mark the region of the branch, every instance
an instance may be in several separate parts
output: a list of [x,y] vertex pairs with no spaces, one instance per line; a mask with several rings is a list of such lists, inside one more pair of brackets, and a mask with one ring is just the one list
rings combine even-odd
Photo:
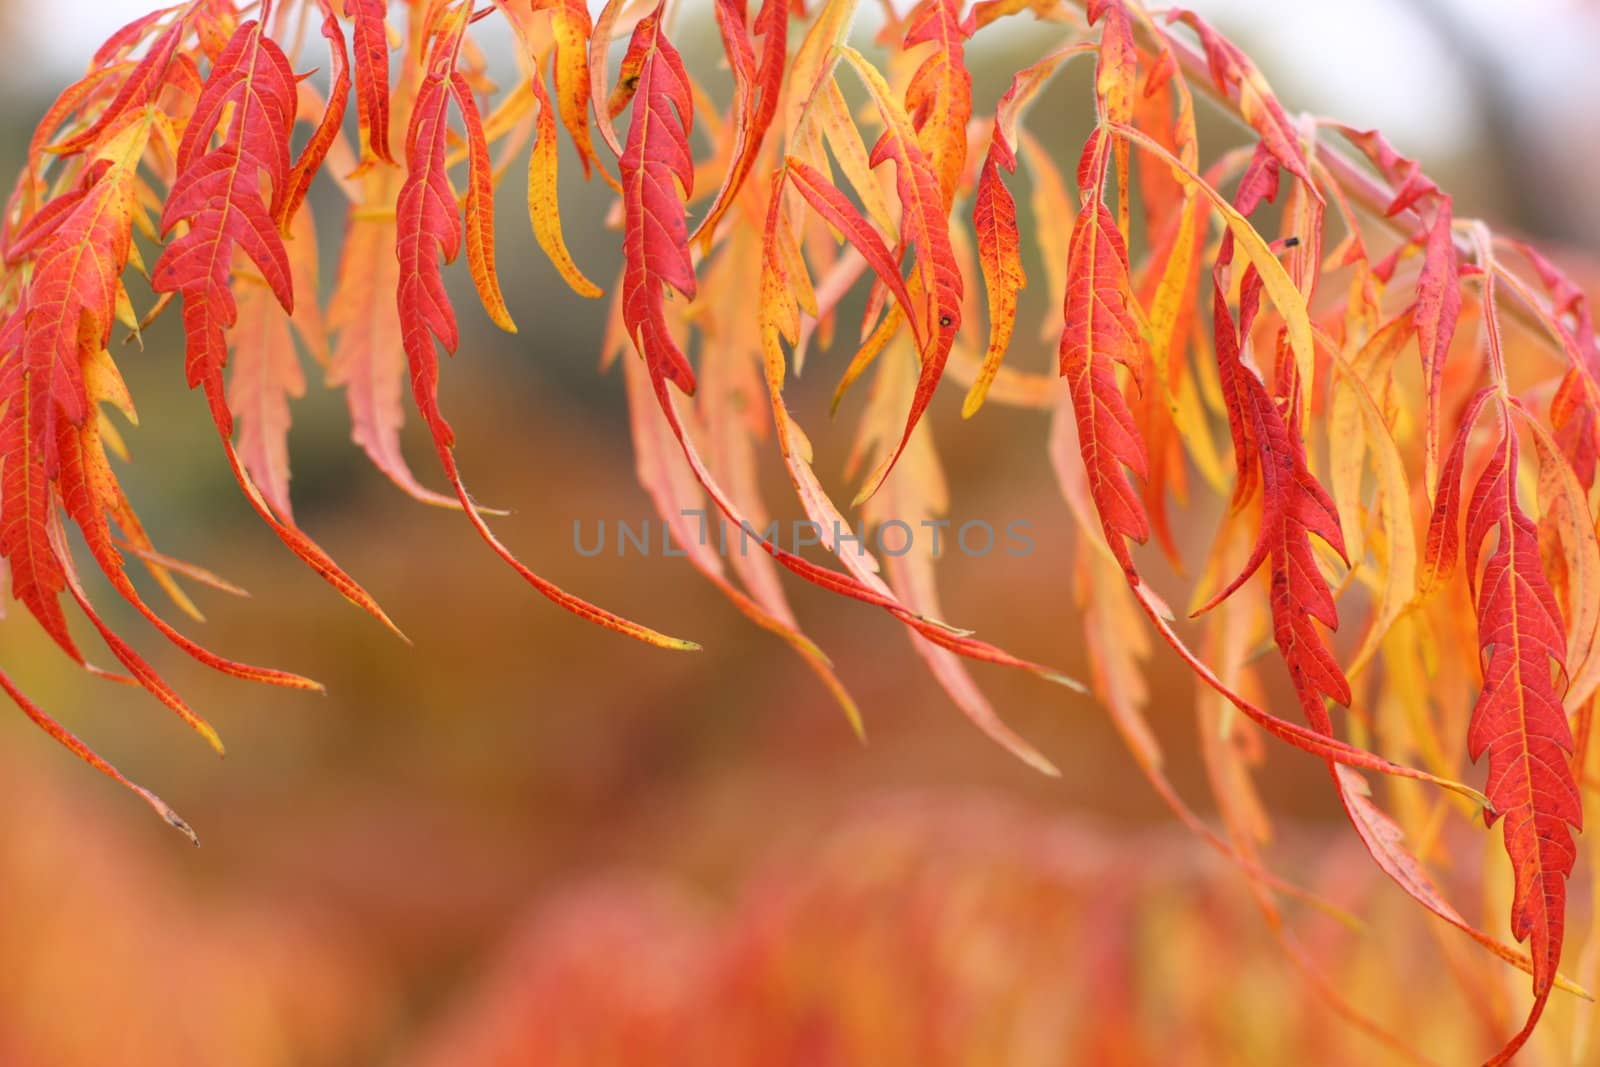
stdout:
[[[1386,210],[1395,198],[1395,189],[1349,152],[1321,139],[1315,146],[1315,156],[1350,202],[1406,240],[1412,239],[1422,221],[1415,210],[1408,208],[1390,216]],[[1236,103],[1214,83],[1206,57],[1198,45],[1158,28],[1161,42],[1151,42],[1149,27],[1140,22],[1133,29],[1145,46],[1163,42],[1171,50],[1182,72],[1195,90],[1241,124],[1248,125]],[[1548,302],[1523,286],[1511,286],[1512,301],[1505,310],[1516,322],[1536,333],[1548,333],[1547,323],[1559,319]],[[1467,260],[1478,262],[1475,246],[1465,234],[1455,235],[1458,252]],[[1504,277],[1514,277],[1496,260],[1495,270]],[[1073,6],[1085,10],[1088,0],[1067,0]],[[1595,351],[1600,355],[1600,340],[1595,341]]]

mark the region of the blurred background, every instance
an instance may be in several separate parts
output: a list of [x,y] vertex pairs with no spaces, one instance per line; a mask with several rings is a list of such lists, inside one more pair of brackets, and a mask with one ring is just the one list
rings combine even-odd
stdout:
[[[460,516],[407,501],[350,445],[342,395],[312,385],[291,434],[296,519],[374,593],[415,643],[407,648],[342,601],[286,552],[233,486],[200,398],[183,390],[174,317],[119,356],[142,415],[123,480],[161,549],[211,568],[256,594],[239,602],[208,593],[203,639],[220,653],[297,671],[327,684],[326,698],[245,686],[202,671],[152,636],[139,646],[229,743],[222,762],[150,699],[74,671],[19,610],[0,623],[4,664],[35,699],[192,820],[206,844],[197,851],[14,714],[0,716],[0,1065],[906,1064],[1357,1064],[1390,1062],[1288,958],[1240,877],[1173,825],[1093,701],[1006,671],[979,674],[1004,717],[1064,771],[1059,781],[1037,775],[981,737],[929,678],[893,619],[791,583],[792,604],[865,710],[866,745],[787,646],[752,627],[682,560],[575,553],[573,521],[640,522],[654,513],[634,480],[621,378],[595,372],[605,308],[570,296],[510,209],[501,215],[501,270],[521,335],[494,332],[456,271],[465,342],[443,378],[463,471],[479,500],[512,510],[495,528],[534,569],[584,597],[706,647],[696,656],[654,652],[573,620],[526,588],[482,547]],[[1589,178],[1600,164],[1600,6],[1573,0],[1501,5],[1487,0],[1196,0],[1194,6],[1253,55],[1287,105],[1380,127],[1473,213],[1548,243],[1578,265],[1600,242],[1600,203]],[[1363,856],[1314,761],[1273,750],[1262,768],[1263,794],[1279,820],[1273,865],[1366,921],[1362,930],[1303,905],[1285,905],[1296,943],[1359,1010],[1404,1029],[1443,1063],[1481,1057],[1515,1020],[1465,1000],[1449,966],[1491,967],[1439,933]],[[950,394],[934,407],[957,516],[1033,523],[1033,558],[948,559],[939,571],[947,616],[1014,651],[1084,674],[1064,562],[1069,520],[1044,461],[1044,417],[987,415],[964,424]],[[146,7],[146,0],[0,1],[0,169],[13,174],[32,124],[102,38]],[[1177,786],[1206,811],[1188,677],[1158,655],[1150,711]],[[614,278],[616,238],[603,229],[606,199],[565,167],[564,217],[575,256],[594,279]],[[817,438],[819,468],[836,489],[850,425],[823,430],[836,354],[790,391]],[[1060,152],[1083,136],[1083,84],[1066,77],[1035,111],[1034,130]],[[1022,26],[973,51],[978,109],[990,108],[1034,30]],[[327,188],[316,203],[328,280],[343,208]],[[1449,871],[1456,899],[1476,915],[1488,870]],[[687,12],[706,32],[680,37],[692,63],[712,61],[710,14]],[[1574,884],[1572,960],[1590,926],[1587,877]],[[408,454],[422,479],[438,487],[427,444],[409,425]],[[1572,1063],[1564,1037],[1531,1051],[1527,1062]],[[1054,357],[1043,344],[1015,359],[1036,368]],[[503,202],[522,200],[515,166]]]

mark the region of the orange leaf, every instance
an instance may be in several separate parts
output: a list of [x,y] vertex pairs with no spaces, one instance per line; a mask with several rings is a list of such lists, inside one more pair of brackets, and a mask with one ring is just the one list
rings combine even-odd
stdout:
[[462,43],[468,6],[446,10],[413,111],[406,144],[407,177],[398,194],[396,246],[400,272],[397,297],[404,348],[410,368],[414,399],[432,435],[439,460],[471,524],[485,543],[543,596],[576,615],[623,634],[660,647],[681,650],[699,648],[694,643],[661,634],[575,597],[530,570],[493,534],[463,484],[453,455],[454,432],[438,407],[439,367],[434,338],[452,353],[459,343],[458,326],[443,283],[440,259],[450,263],[460,251],[463,224],[447,169],[448,101],[453,92],[464,113],[471,104],[470,92],[454,67]]
[[777,109],[787,57],[788,3],[784,0],[764,0],[754,22],[754,32],[762,36],[761,54],[758,61],[747,35],[744,0],[717,0],[714,10],[727,57],[734,74],[736,99],[732,125],[733,145],[727,174],[716,196],[690,240],[702,239],[708,247],[714,236],[718,224],[728,210],[754,166]]
[[547,92],[535,69],[532,82],[538,105],[536,140],[530,155],[528,188],[528,204],[532,229],[539,244],[568,285],[579,295],[592,298],[601,297],[602,291],[584,275],[573,261],[562,234],[559,205],[557,124]]

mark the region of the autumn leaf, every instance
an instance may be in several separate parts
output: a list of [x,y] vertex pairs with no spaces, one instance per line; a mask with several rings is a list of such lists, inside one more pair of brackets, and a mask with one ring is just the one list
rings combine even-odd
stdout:
[[[1010,729],[974,664],[1014,668],[1076,690],[1060,635],[1080,632],[1088,677],[1145,782],[1179,822],[1239,871],[1290,964],[1323,1009],[1401,1053],[1410,1037],[1370,1018],[1325,967],[1287,901],[1339,909],[1270,870],[1271,796],[1254,779],[1276,740],[1321,761],[1371,861],[1422,909],[1533,979],[1530,1017],[1491,1062],[1507,1062],[1532,1036],[1554,989],[1588,995],[1559,971],[1600,679],[1600,353],[1581,267],[1456,215],[1451,194],[1383,136],[1280,101],[1253,58],[1196,14],[1120,0],[920,0],[883,13],[868,59],[854,1],[717,0],[706,12],[646,0],[416,3],[395,9],[380,0],[197,1],[154,11],[114,31],[32,128],[0,222],[0,556],[25,615],[90,676],[144,689],[220,750],[216,733],[95,599],[100,582],[188,658],[238,679],[312,690],[312,680],[222,657],[170,624],[144,596],[145,578],[196,622],[200,591],[239,592],[210,571],[159,552],[118,475],[138,444],[125,360],[176,361],[151,325],[182,316],[184,380],[203,392],[231,473],[275,535],[348,598],[387,623],[375,601],[294,523],[288,433],[312,365],[345,394],[353,440],[389,480],[419,501],[461,510],[479,537],[542,596],[596,624],[668,649],[696,647],[598,608],[539,577],[499,540],[464,484],[439,396],[441,361],[470,335],[445,270],[462,257],[485,317],[542,358],[549,326],[529,319],[498,269],[497,187],[525,167],[532,236],[573,293],[592,298],[610,233],[622,254],[603,354],[619,360],[639,483],[698,573],[740,613],[793,648],[859,733],[852,677],[807,636],[816,600],[790,603],[787,578],[893,617],[942,691],[992,740],[1044,772],[1055,758]],[[1007,493],[1047,462],[1066,500],[1050,552],[1011,565],[1064,605],[1070,625],[1033,627],[1038,653],[1023,656],[945,620],[938,551],[896,553],[862,543],[906,523],[937,530],[963,506],[958,471],[987,471],[984,493]],[[1450,902],[1477,875],[1464,830],[1479,813],[1498,823],[1514,875],[1511,931],[1526,950],[1503,944]],[[1176,663],[1202,687],[1193,707],[1217,825],[1180,791],[1151,677]],[[0,686],[32,721],[185,830],[169,807],[116,772],[0,674]],[[423,486],[403,455],[406,380],[449,490]],[[1486,1020],[1503,1017],[1502,984],[1447,946],[1450,973]],[[819,367],[836,383],[829,415],[859,415],[850,459],[797,380]],[[933,414],[947,373],[990,418],[946,426]],[[1043,128],[1064,113],[1093,123],[1075,170]],[[985,31],[1003,21],[1038,44],[1026,62],[1000,67]],[[314,232],[320,181],[348,201],[338,238]],[[1040,330],[1015,327],[1029,285],[1054,306]],[[566,151],[594,182],[585,200],[559,194]],[[763,534],[793,510],[816,537],[797,546]],[[514,36],[515,78],[501,79],[491,33]],[[1280,662],[1300,713],[1270,708]],[[329,299],[319,279],[318,245],[339,263]],[[721,42],[704,75],[692,65],[713,25]],[[1093,56],[1093,79],[1056,79],[1078,57]],[[724,530],[754,543],[732,557],[710,538]],[[1461,781],[1478,759],[1488,762],[1484,793]],[[1381,791],[1377,774],[1439,788]],[[848,507],[835,502],[835,478],[860,490]],[[1010,589],[990,583],[978,602],[1006,604]],[[793,498],[768,502],[775,474]],[[1200,612],[1180,622],[1168,596]],[[1050,116],[1029,113],[1050,86]]]
[[388,38],[386,26],[387,0],[344,0],[345,11],[353,24],[354,58],[353,69],[362,151],[363,164],[369,166],[378,161],[394,164],[390,146],[390,83]]
[[[934,530],[949,508],[945,477],[926,426],[913,434],[899,465],[863,510],[863,520],[880,531],[879,538],[902,536],[898,531]],[[913,632],[913,644],[945,691],[981,731],[1028,765],[1052,777],[1061,773],[1051,761],[1005,723],[958,656]],[[914,350],[902,340],[885,354],[852,454],[852,467],[862,462],[877,463],[896,445],[896,414],[904,408],[916,384]],[[934,570],[935,556],[932,543],[917,544],[915,534],[905,532],[906,544],[886,548],[888,581],[901,603],[926,616],[936,618],[943,616]]]
[[1174,9],[1167,14],[1167,21],[1183,21],[1199,36],[1213,80],[1221,91],[1237,101],[1241,115],[1259,134],[1261,146],[1309,189],[1315,191],[1316,184],[1292,123],[1256,66],[1238,47],[1219,34],[1194,12]]
[[[1566,886],[1577,856],[1570,829],[1582,829],[1582,805],[1571,760],[1575,746],[1557,682],[1566,683],[1568,646],[1564,621],[1542,559],[1537,526],[1522,509],[1517,492],[1519,404],[1507,395],[1505,353],[1495,296],[1496,259],[1480,225],[1472,233],[1477,256],[1485,271],[1483,301],[1491,383],[1474,395],[1462,416],[1457,438],[1443,466],[1428,538],[1429,575],[1433,586],[1448,578],[1463,547],[1474,612],[1483,684],[1472,713],[1467,740],[1469,756],[1475,761],[1488,754],[1486,823],[1503,820],[1504,843],[1516,881],[1510,920],[1514,938],[1530,943],[1534,1000],[1525,1025],[1490,1062],[1507,1063],[1530,1037],[1555,986],[1564,938]],[[1498,430],[1469,493],[1464,484],[1470,439],[1485,408],[1495,411]]]
[[[293,73],[282,50],[253,22],[242,23],[215,65],[179,144],[177,174],[160,220],[164,232],[186,222],[188,230],[167,246],[154,268],[152,283],[157,292],[178,292],[183,296],[189,385],[203,387],[220,433],[232,433],[224,395],[222,373],[227,361],[226,331],[236,320],[236,305],[229,286],[235,247],[242,250],[285,311],[292,311],[294,300],[287,253],[274,220],[289,191],[289,135],[297,108]],[[271,189],[271,200],[262,198],[263,183]],[[213,149],[211,141],[221,133],[221,143]]]
[[419,501],[445,507],[460,507],[459,500],[422,487],[408,465],[401,449],[400,433],[405,417],[401,398],[408,370],[400,317],[393,298],[399,287],[399,263],[395,254],[397,229],[393,203],[398,189],[397,172],[389,167],[371,168],[361,180],[364,199],[350,208],[335,291],[329,305],[328,327],[335,335],[327,384],[345,389],[354,441],[394,484]]
[[1468,753],[1474,761],[1488,754],[1488,821],[1504,820],[1505,845],[1516,878],[1511,917],[1512,936],[1531,945],[1535,1002],[1524,1030],[1499,1059],[1508,1059],[1536,1022],[1552,989],[1564,939],[1566,882],[1577,856],[1569,829],[1581,829],[1583,811],[1569,760],[1574,745],[1550,667],[1565,669],[1566,642],[1561,616],[1541,567],[1536,528],[1516,501],[1514,474],[1518,451],[1509,411],[1502,411],[1503,432],[1475,485],[1465,513],[1469,573],[1474,575],[1474,602],[1483,654],[1483,690],[1473,711]]
[[955,0],[920,0],[905,17],[902,47],[911,54],[919,51],[924,57],[911,76],[905,88],[904,107],[917,133],[918,145],[936,173],[948,213],[965,167],[967,144],[967,126],[971,113],[971,76],[965,66],[965,42],[970,32],[960,18],[960,4]]
[[[1133,315],[1127,250],[1115,219],[1101,197],[1098,183],[1089,189],[1089,200],[1076,220],[1071,239],[1059,367],[1073,398],[1089,487],[1113,553],[1128,568],[1125,539],[1142,542],[1149,537],[1149,522],[1124,469],[1143,479],[1148,473],[1148,460],[1115,370],[1119,364],[1138,377],[1149,359],[1144,338]],[[1107,139],[1096,132],[1084,151],[1096,183],[1104,177]]]
[[1440,389],[1443,370],[1460,312],[1459,269],[1452,228],[1451,202],[1446,196],[1439,203],[1434,221],[1429,228],[1424,248],[1424,263],[1418,279],[1414,316],[1427,389],[1427,458],[1430,485],[1434,480],[1440,432],[1439,421]]
[[[347,44],[337,16],[331,6],[331,0],[319,0],[325,6],[321,31],[329,45],[331,60],[331,81],[325,108],[299,157],[295,162],[287,178],[287,188],[278,210],[279,227],[288,232],[303,203],[312,182],[326,160],[334,141],[339,135],[351,88],[350,65]],[[357,21],[358,30],[364,23]]]
[[1237,461],[1250,465],[1255,474],[1240,481],[1260,486],[1261,510],[1257,540],[1240,573],[1198,609],[1203,612],[1229,596],[1269,561],[1274,637],[1308,718],[1322,732],[1332,731],[1322,698],[1347,705],[1352,697],[1347,679],[1314,623],[1336,630],[1339,621],[1331,590],[1322,575],[1310,540],[1314,536],[1335,551],[1348,566],[1338,513],[1331,498],[1308,468],[1304,445],[1259,377],[1240,360],[1242,338],[1248,335],[1259,297],[1259,282],[1247,268],[1237,327],[1226,304],[1220,279],[1215,290],[1217,353],[1225,381],[1232,382],[1230,416],[1243,424],[1237,432]]
[[693,167],[687,142],[694,112],[687,77],[680,55],[661,31],[659,8],[636,26],[629,51],[637,57],[637,97],[620,163],[624,205],[624,268],[622,297],[625,328],[650,368],[653,381],[670,381],[689,396],[696,390],[693,370],[667,328],[663,303],[667,287],[692,300],[696,292],[696,279],[690,257],[684,201],[692,191]]
[[[1020,116],[1046,82],[1069,59],[1094,52],[1088,45],[1080,44],[1057,50],[1018,73],[997,104],[987,152],[978,175],[973,212],[980,264],[988,297],[989,339],[982,366],[963,403],[963,417],[971,417],[982,404],[1010,346],[1017,313],[1018,294],[1026,285],[1014,199],[1000,172],[1016,173]],[[1049,175],[1038,176],[1036,194],[1053,183]]]
[[127,123],[84,176],[66,211],[51,214],[52,226],[33,251],[33,272],[16,308],[0,328],[0,394],[9,398],[0,418],[0,554],[9,565],[13,596],[28,609],[59,647],[80,664],[84,660],[69,633],[59,599],[68,586],[68,570],[60,552],[53,483],[61,474],[60,426],[81,427],[91,412],[82,369],[83,349],[95,354],[107,345],[115,321],[121,273],[130,255],[137,163],[150,133],[148,122]]
[[[703,492],[657,404],[648,374],[637,360],[624,363],[636,445],[638,477],[669,525],[675,542],[693,564],[751,621],[788,642],[806,661],[841,706],[858,735],[863,729],[859,711],[823,650],[802,633],[774,584],[745,591],[728,578],[723,561],[730,535],[721,522],[713,522]],[[733,531],[734,546],[730,553],[738,560],[763,555],[745,545],[746,530]]]
[[1009,347],[1017,312],[1018,295],[1026,284],[1014,199],[1000,175],[1001,168],[1014,173],[1016,166],[1016,155],[1005,142],[997,124],[980,174],[974,210],[974,222],[978,237],[981,269],[989,299],[989,340],[982,367],[963,404],[963,415],[970,418],[980,407]]
[[581,272],[573,260],[562,232],[559,212],[557,127],[551,102],[536,69],[532,83],[538,105],[536,140],[530,156],[528,203],[531,223],[536,240],[569,286],[579,295],[593,298],[602,295],[601,290]]
[[871,496],[887,476],[931,402],[961,322],[963,282],[950,244],[948,210],[933,165],[921,148],[909,116],[894,99],[881,75],[852,49],[845,47],[840,51],[861,76],[887,126],[868,159],[873,168],[890,159],[895,163],[896,185],[902,204],[900,239],[905,247],[915,247],[911,302],[918,310],[921,368],[899,445],[876,467],[857,496],[858,503]]
[[752,47],[745,22],[745,6],[742,0],[717,0],[714,10],[728,60],[734,76],[736,98],[728,174],[690,240],[702,239],[707,245],[714,237],[716,229],[755,166],[778,107],[787,50],[789,12],[786,0],[763,0],[752,28],[763,39],[759,58]]
[[543,0],[535,6],[549,8],[556,58],[553,74],[562,122],[579,154],[586,177],[598,163],[589,132],[589,117],[591,82],[589,43],[594,28],[587,4],[580,0]]
[[[486,151],[481,145],[482,131],[470,129],[479,122],[469,88],[454,67],[463,41],[468,8],[464,5],[445,11],[426,75],[417,96],[406,141],[406,178],[397,195],[396,253],[400,271],[397,295],[403,346],[409,363],[413,396],[433,438],[438,458],[463,510],[483,541],[543,596],[577,616],[658,647],[684,650],[699,646],[644,627],[573,596],[526,567],[493,534],[463,484],[453,455],[454,433],[437,404],[439,370],[435,339],[452,353],[460,342],[457,321],[446,293],[440,263],[453,261],[460,252],[463,236],[462,216],[448,171],[448,106],[453,97],[469,129],[470,160],[474,184],[467,203],[469,258],[476,252],[475,278],[492,316],[503,307],[492,272],[492,219],[485,219],[489,197]],[[476,204],[480,217],[471,218]]]
[[[95,144],[124,117],[138,108],[152,103],[161,89],[177,54],[179,45],[188,30],[186,20],[180,17],[174,20],[155,40],[144,56],[117,86],[115,94],[93,122],[72,136],[56,144],[55,151],[59,154],[80,152]],[[123,36],[134,37],[151,28],[153,20],[135,20],[113,36],[108,45],[114,46]],[[73,99],[71,105],[81,105],[85,101]]]
[[[285,544],[348,599],[393,628],[376,601],[297,528],[277,514],[253,482],[232,446],[233,419],[227,403],[223,372],[228,359],[226,332],[237,323],[238,309],[230,284],[235,249],[246,256],[285,313],[293,311],[294,299],[288,254],[274,220],[288,193],[290,132],[296,112],[294,78],[286,56],[254,20],[241,23],[213,67],[175,153],[178,170],[161,216],[164,232],[186,223],[187,230],[168,244],[152,271],[152,286],[159,292],[177,292],[183,297],[187,383],[203,388],[233,473],[254,507]],[[262,197],[263,182],[272,190],[270,200]]]

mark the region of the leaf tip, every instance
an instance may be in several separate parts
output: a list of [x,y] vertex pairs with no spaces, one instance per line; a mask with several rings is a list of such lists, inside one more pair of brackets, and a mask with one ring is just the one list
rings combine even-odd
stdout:
[[200,847],[200,839],[190,824],[156,794],[145,788],[129,783],[136,792],[159,814],[167,824],[186,836],[195,847]]
[[1052,762],[1038,753],[1034,753],[1024,761],[1036,770],[1048,777],[1060,779],[1063,772]]
[[414,641],[403,631],[393,621],[382,609],[378,609],[375,614],[379,621],[396,636],[408,647],[414,647]]
[[1042,671],[1039,676],[1050,682],[1064,687],[1074,692],[1085,695],[1090,693],[1089,688],[1080,681],[1066,674],[1055,671]]
[[197,728],[201,734],[219,757],[225,758],[227,754],[225,746],[216,730],[208,723],[201,720]]

